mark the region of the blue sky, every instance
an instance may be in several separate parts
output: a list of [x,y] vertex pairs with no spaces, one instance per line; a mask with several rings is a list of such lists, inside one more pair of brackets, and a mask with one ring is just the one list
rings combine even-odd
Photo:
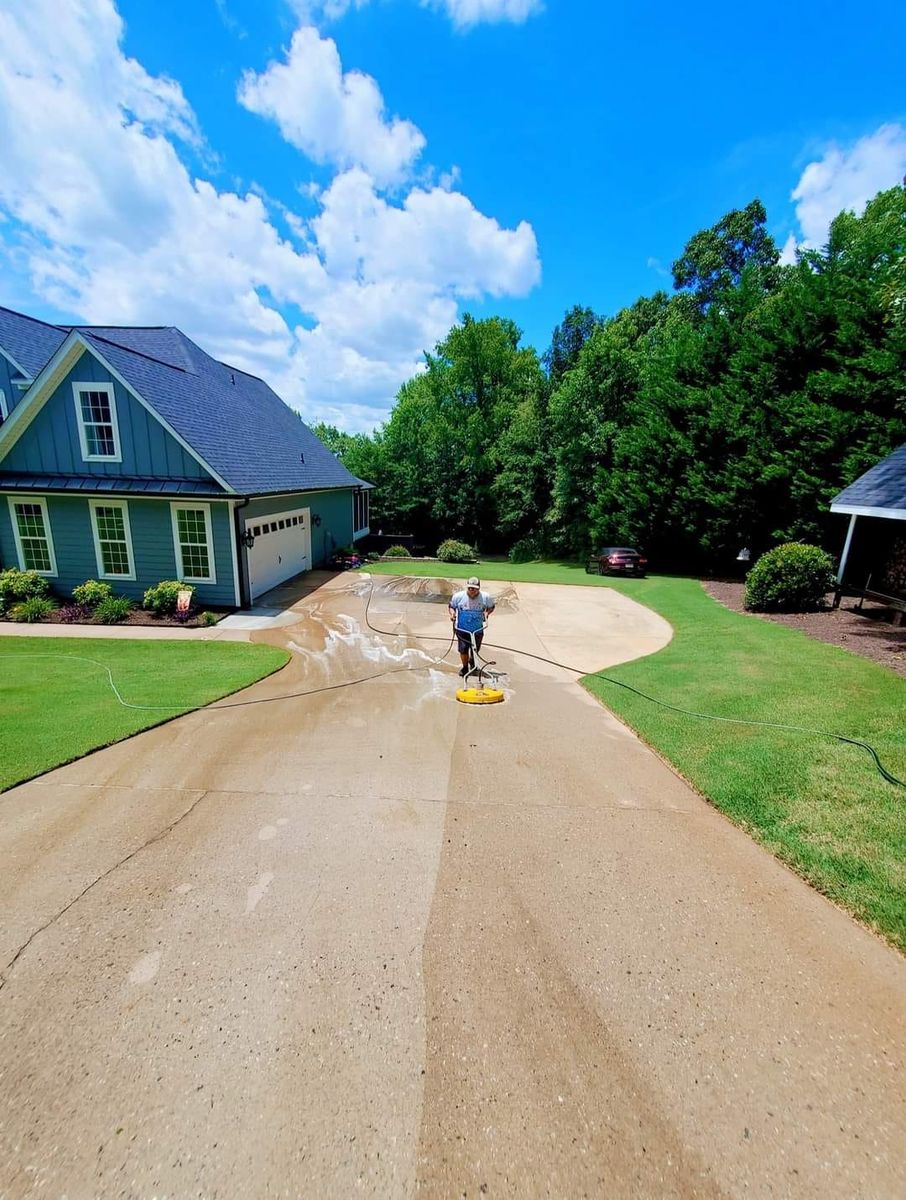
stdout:
[[901,48],[906,44],[906,5],[889,0],[868,5],[765,2],[755,10],[724,3],[594,3],[566,0],[145,0],[32,0],[0,0],[0,144],[7,148],[7,169],[0,177],[0,302],[51,319],[179,325],[214,354],[264,376],[309,419],[326,418],[351,429],[370,428],[387,414],[396,389],[462,311],[511,316],[541,352],[566,308],[579,302],[607,314],[669,282],[669,266],[691,234],[758,195],[767,205],[772,232],[790,257],[796,245],[821,243],[834,212],[863,203],[906,173],[906,98]]

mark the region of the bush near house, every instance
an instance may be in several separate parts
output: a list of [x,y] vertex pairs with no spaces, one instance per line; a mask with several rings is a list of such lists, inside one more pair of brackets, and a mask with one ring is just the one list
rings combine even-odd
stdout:
[[405,546],[397,544],[389,547],[384,553],[383,557],[400,558],[412,558],[410,552]]
[[824,551],[816,546],[803,543],[785,543],[769,551],[760,558],[750,572],[746,580],[745,607],[753,611],[800,612],[817,610],[828,591],[832,589],[835,581],[833,559]]
[[0,615],[16,604],[37,597],[46,597],[51,590],[46,578],[33,571],[22,571],[15,568],[0,571]]
[[132,607],[132,602],[127,598],[123,597],[109,596],[98,604],[94,611],[94,619],[98,623],[107,625],[120,623],[127,618]]
[[111,584],[95,580],[88,580],[74,588],[72,594],[75,604],[87,608],[94,608],[113,596]]
[[179,592],[187,589],[194,597],[195,589],[193,585],[178,581],[162,581],[146,590],[143,597],[143,606],[158,615],[171,615],[176,612]]
[[472,563],[476,561],[475,553],[472,547],[466,543],[453,539],[446,539],[439,547],[436,556],[440,562],[455,563]]
[[33,596],[16,604],[9,610],[9,616],[13,621],[23,623],[34,623],[42,621],[45,617],[55,610],[56,606],[52,600],[41,596]]

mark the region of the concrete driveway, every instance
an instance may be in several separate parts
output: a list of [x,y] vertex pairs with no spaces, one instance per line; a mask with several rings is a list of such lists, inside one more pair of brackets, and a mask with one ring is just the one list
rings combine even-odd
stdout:
[[[243,693],[0,796],[0,963],[7,964],[0,996],[0,1196],[137,1197],[339,1196],[892,1197],[906,1195],[906,962],[812,891],[716,813],[561,670],[490,649],[510,674],[508,703],[484,709],[457,705],[452,668],[432,662],[446,644],[380,636],[363,628],[368,579],[348,574],[295,598],[287,623],[250,635],[293,648],[291,667]],[[662,620],[610,590],[503,584],[489,639],[591,669],[657,650],[671,635]],[[369,615],[379,629],[447,636],[445,581],[379,579]],[[374,681],[293,700],[278,697],[392,669]]]

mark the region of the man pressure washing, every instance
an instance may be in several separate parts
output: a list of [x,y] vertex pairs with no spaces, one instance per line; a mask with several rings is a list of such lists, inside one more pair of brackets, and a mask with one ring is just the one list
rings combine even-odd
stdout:
[[495,611],[495,602],[489,594],[481,590],[480,580],[473,576],[467,580],[466,588],[453,594],[449,603],[449,615],[457,634],[459,652],[462,666],[459,673],[463,678],[469,673],[471,666],[470,657],[472,648],[480,651],[485,626],[489,617]]

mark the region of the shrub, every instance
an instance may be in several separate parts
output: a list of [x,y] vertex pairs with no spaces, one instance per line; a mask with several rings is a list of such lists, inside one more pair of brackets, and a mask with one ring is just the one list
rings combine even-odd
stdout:
[[210,611],[204,611],[201,615],[200,619],[203,626],[209,627],[217,624],[219,620],[219,615]]
[[40,622],[48,615],[55,610],[55,605],[50,599],[40,596],[33,596],[16,604],[10,609],[9,615],[12,620],[17,622],[30,623]]
[[399,558],[410,558],[412,557],[409,550],[404,545],[392,545],[384,553],[384,557]]
[[11,606],[18,602],[49,595],[50,587],[46,578],[33,571],[23,571],[13,568],[0,571],[0,612],[4,612]]
[[543,554],[543,549],[540,538],[536,534],[531,534],[513,544],[508,555],[509,561],[515,564],[531,562],[541,558]]
[[191,592],[193,597],[196,589],[193,585],[177,581],[161,581],[156,585],[146,590],[143,599],[143,606],[158,615],[170,615],[176,613],[178,595],[181,590],[187,590]]
[[87,623],[91,617],[91,611],[87,606],[75,603],[62,605],[58,610],[57,619],[63,623]]
[[833,588],[835,581],[832,558],[817,546],[800,543],[787,543],[776,547],[762,556],[749,573],[746,581],[745,608],[755,611],[781,611],[796,612],[813,611],[819,608],[826,593]]
[[94,610],[94,618],[97,623],[108,625],[120,623],[126,619],[132,607],[132,602],[124,597],[109,596],[98,604]]
[[375,562],[381,559],[381,554],[375,551],[371,551],[365,556],[369,562]]
[[442,562],[457,563],[471,563],[477,561],[472,547],[465,543],[454,539],[447,539],[439,546],[436,558]]
[[88,580],[84,583],[72,589],[72,596],[77,605],[92,608],[113,596],[112,588],[109,583],[93,580]]

